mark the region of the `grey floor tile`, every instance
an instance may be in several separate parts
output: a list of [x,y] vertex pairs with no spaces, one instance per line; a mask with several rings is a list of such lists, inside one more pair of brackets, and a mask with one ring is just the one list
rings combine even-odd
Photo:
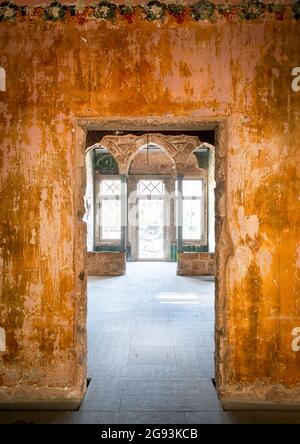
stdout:
[[168,311],[168,319],[172,321],[178,321],[187,320],[185,321],[194,320],[198,320],[202,321],[203,319],[201,313],[201,311],[196,309],[189,309],[191,310],[179,311],[180,310],[174,311]]
[[152,344],[153,345],[167,346],[174,345],[176,342],[174,336],[172,335],[170,321],[136,321],[135,328],[132,332],[132,346],[143,346]]
[[123,334],[131,333],[134,327],[134,320],[124,320],[121,314],[119,314],[119,319],[109,319],[103,318],[99,320],[94,320],[88,323],[92,331],[97,331],[100,338],[102,333],[102,332],[109,333],[125,333]]
[[185,345],[190,344],[196,345],[200,347],[210,347],[213,351],[215,346],[213,333],[205,332],[198,331],[194,329],[183,329],[179,330],[174,328],[170,333],[172,338],[173,338],[174,342],[177,346],[181,345],[181,346]]
[[176,365],[174,350],[172,347],[154,346],[144,346],[142,347],[131,347],[129,354],[128,361],[128,366],[133,365],[162,365],[160,366],[169,365]]
[[80,412],[93,411],[118,411],[120,407],[120,403],[122,395],[122,392],[115,392],[99,390],[93,390],[92,394],[87,393],[82,403],[81,402]]
[[[94,340],[93,347],[99,346],[102,347],[113,347],[122,349],[130,346],[131,338],[131,333],[119,335],[121,333],[113,331],[114,332],[101,331],[97,328],[88,332],[88,340]],[[95,349],[93,348],[89,350],[88,349],[88,353],[92,353]]]
[[150,346],[150,345],[154,346],[158,344],[161,346],[175,346],[176,344],[176,338],[173,337],[170,332],[166,330],[166,331],[147,333],[149,334],[141,334],[141,332],[137,333],[138,332],[133,332],[132,338],[131,342],[132,346],[139,347],[146,346]]
[[214,378],[214,371],[209,368],[202,366],[189,366],[187,365],[183,367],[178,366],[178,373],[182,379],[189,380],[197,380],[210,379]]
[[213,307],[201,307],[200,309],[201,315],[203,319],[203,320],[208,321],[214,321],[215,317],[215,312]]
[[[103,320],[107,321],[111,320],[112,321],[118,321],[122,320],[123,322],[126,321],[131,321],[135,320],[135,311],[129,312],[131,311],[102,311],[104,310],[98,311],[97,309],[97,311],[93,313],[89,313],[89,321],[90,319],[89,325],[93,325],[90,323]],[[97,328],[97,323],[96,326]]]
[[[137,311],[135,314],[135,320],[138,321],[147,321],[151,320],[152,321],[163,320],[167,321],[169,318],[167,310],[157,309],[150,309],[146,311]],[[138,309],[140,310],[139,306]]]
[[97,396],[97,391],[101,392],[105,391],[118,394],[121,396],[124,384],[123,380],[117,376],[111,375],[112,374],[103,375],[100,377],[97,373],[96,377],[92,377],[86,393],[86,399],[95,399]]
[[214,412],[216,411],[209,412],[205,412],[201,411],[203,412],[186,412],[186,419],[188,424],[230,424],[230,420],[226,414],[225,412]]
[[174,411],[218,411],[222,410],[212,383],[208,380],[192,381],[185,382],[181,381],[125,381],[121,405],[121,410],[138,410],[145,411],[149,410]]
[[168,308],[157,299],[153,299],[152,301],[147,301],[149,302],[142,301],[138,304],[136,308],[137,312],[152,312],[150,311],[156,312],[154,311],[161,312],[165,312],[164,318],[162,319],[157,319],[160,320],[167,320],[168,318]]
[[91,411],[83,410],[79,412],[77,416],[73,418],[73,424],[116,424],[115,418],[116,416],[116,412],[112,411]]
[[208,347],[201,347],[196,344],[188,344],[184,345],[176,345],[174,349],[175,350],[176,360],[177,364],[182,367],[189,366],[198,366],[200,365],[209,368],[213,368],[214,362],[214,352],[212,348]]
[[212,337],[214,333],[214,323],[210,321],[197,320],[187,319],[189,320],[185,319],[183,320],[170,320],[170,322],[171,330],[176,331],[181,331],[181,329],[190,330],[194,330],[199,333],[204,334],[209,333]]
[[165,412],[151,411],[147,412],[125,411],[121,411],[116,414],[115,418],[115,422],[119,424],[185,424],[186,420],[185,416],[183,412]]
[[127,364],[128,358],[129,349],[118,350],[117,348],[108,346],[106,347],[102,347],[94,351],[88,355],[88,366],[89,370],[94,370],[101,366],[105,365],[118,366],[122,366]]
[[131,303],[119,302],[115,303],[112,301],[106,305],[105,310],[107,312],[135,312],[137,309],[137,303]]
[[106,366],[98,367],[96,372],[94,374],[94,378],[100,378],[111,375],[123,380],[178,380],[180,377],[177,365],[148,365],[127,365],[122,367],[110,366]]

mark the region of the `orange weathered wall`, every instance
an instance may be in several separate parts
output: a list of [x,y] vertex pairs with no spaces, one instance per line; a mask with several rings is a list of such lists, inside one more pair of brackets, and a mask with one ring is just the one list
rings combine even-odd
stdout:
[[1,195],[0,204],[1,282],[0,326],[6,330],[7,351],[0,353],[0,401],[14,399],[79,399],[84,392],[85,366],[85,329],[77,324],[78,312],[83,318],[85,308],[81,307],[75,270],[74,229],[76,216],[73,201],[75,181],[73,136],[76,118],[153,117],[158,119],[162,116],[192,118],[222,117],[227,120],[227,232],[231,245],[224,278],[226,285],[226,306],[220,315],[223,321],[219,390],[224,398],[241,397],[268,399],[300,399],[300,354],[291,350],[292,329],[300,325],[299,274],[300,258],[299,159],[300,122],[300,94],[291,90],[291,69],[300,65],[299,35],[300,24],[290,19],[280,23],[273,20],[246,22],[220,20],[216,23],[198,23],[188,19],[180,26],[170,17],[163,25],[139,20],[132,24],[120,19],[113,23],[89,21],[81,25],[71,18],[65,23],[47,23],[39,20],[0,24],[0,63],[7,71],[7,92],[0,92],[0,137]]

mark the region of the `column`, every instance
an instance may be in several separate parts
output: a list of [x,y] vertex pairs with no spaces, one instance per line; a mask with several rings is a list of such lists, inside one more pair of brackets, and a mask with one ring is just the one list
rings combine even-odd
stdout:
[[182,192],[183,176],[178,174],[177,179],[177,252],[179,253],[183,251],[183,236],[182,232],[183,222],[183,205]]
[[120,251],[122,252],[126,252],[126,248],[127,238],[126,234],[127,226],[127,203],[126,182],[126,175],[124,174],[120,174],[121,187],[120,191],[121,209],[121,232]]

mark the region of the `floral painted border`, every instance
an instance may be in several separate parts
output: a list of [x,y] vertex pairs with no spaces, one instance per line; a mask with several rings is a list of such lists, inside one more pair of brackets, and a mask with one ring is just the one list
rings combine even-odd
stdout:
[[106,0],[101,1],[78,10],[74,4],[63,4],[55,0],[49,4],[35,7],[21,6],[16,5],[10,1],[4,1],[0,3],[0,22],[12,22],[21,18],[24,19],[34,20],[40,18],[45,21],[64,21],[70,17],[77,18],[79,22],[84,22],[89,19],[114,21],[119,15],[132,24],[138,16],[149,22],[162,21],[168,16],[172,17],[179,23],[183,23],[185,19],[189,17],[196,21],[212,21],[219,17],[222,17],[230,21],[236,18],[242,20],[249,21],[261,18],[268,14],[272,16],[277,20],[282,20],[286,17],[290,17],[296,20],[300,19],[300,0],[291,0],[290,4],[283,3],[278,0],[271,2],[266,2],[263,0],[244,0],[239,4],[231,4],[229,1],[216,5],[212,1],[206,0],[201,0],[189,6],[177,3],[166,4],[158,0],[151,0],[147,3],[140,6],[118,5]]

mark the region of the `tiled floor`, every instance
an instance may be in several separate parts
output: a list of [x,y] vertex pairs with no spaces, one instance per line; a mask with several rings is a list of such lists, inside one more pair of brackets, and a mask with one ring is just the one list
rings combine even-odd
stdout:
[[187,422],[186,412],[208,411],[217,413],[222,411],[211,380],[213,376],[213,351],[214,283],[212,278],[189,278],[176,276],[176,263],[156,263],[138,262],[127,264],[127,276],[111,278],[102,278],[92,277],[89,281],[89,376],[93,379],[81,409],[82,413],[92,410],[97,419],[96,412],[109,411],[111,420],[161,422]]
[[137,262],[127,264],[127,276],[102,278],[98,277],[89,277],[88,298],[88,376],[92,378],[85,398],[78,412],[0,412],[0,424],[20,420],[37,423],[106,423],[110,424],[151,423],[171,423],[175,424],[192,423],[232,423],[295,422],[300,423],[300,413],[264,412],[223,412],[211,380],[214,375],[213,367],[214,291],[214,279],[207,277],[176,277],[176,263],[158,263]]

